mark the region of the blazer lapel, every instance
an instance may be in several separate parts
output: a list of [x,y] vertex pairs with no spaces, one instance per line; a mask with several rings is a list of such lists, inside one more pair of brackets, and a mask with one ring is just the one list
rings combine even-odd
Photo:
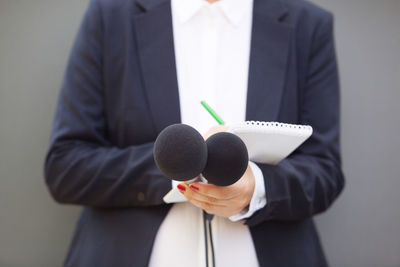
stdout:
[[287,66],[290,36],[291,30],[290,26],[280,21],[287,15],[287,10],[280,0],[254,0],[252,35],[250,56],[248,89],[246,115],[246,120],[256,120],[273,121],[277,120],[284,84],[285,74]]
[[169,0],[142,0],[137,3],[144,11],[144,12],[134,17],[134,22],[138,47],[139,55],[146,94],[150,109],[156,127],[157,133],[167,126],[181,121],[180,116],[179,94],[177,80],[173,37],[171,7]]

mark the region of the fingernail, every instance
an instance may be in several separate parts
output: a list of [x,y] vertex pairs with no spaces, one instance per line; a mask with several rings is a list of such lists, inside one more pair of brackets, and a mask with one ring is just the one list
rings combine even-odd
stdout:
[[190,185],[190,188],[195,191],[199,191],[199,188],[193,185]]
[[177,187],[179,190],[185,192],[186,191],[186,187],[181,184],[178,184]]

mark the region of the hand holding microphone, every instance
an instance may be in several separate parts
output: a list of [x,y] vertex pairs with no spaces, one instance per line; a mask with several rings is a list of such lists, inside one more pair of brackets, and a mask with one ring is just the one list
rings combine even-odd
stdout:
[[[248,165],[245,172],[238,181],[231,185],[225,186],[221,186],[199,182],[192,183],[188,186],[184,183],[181,184],[185,190],[180,190],[191,203],[211,214],[214,214],[223,217],[229,217],[238,213],[248,206],[253,194],[255,183],[253,174],[250,167]],[[229,127],[220,125],[211,128],[204,136],[205,140],[217,133],[226,131]]]
[[206,136],[210,136],[205,142],[202,136],[193,128],[187,125],[181,124],[176,124],[168,127],[163,130],[157,138],[154,149],[154,155],[156,163],[160,170],[169,178],[180,181],[186,181],[196,177],[201,173],[208,180],[209,184],[197,182],[191,184],[190,187],[185,183],[178,184],[178,188],[191,203],[203,209],[209,213],[227,217],[238,213],[249,204],[254,190],[254,177],[248,165],[248,155],[246,147],[240,138],[230,133],[220,131],[226,130],[224,126],[213,127]]

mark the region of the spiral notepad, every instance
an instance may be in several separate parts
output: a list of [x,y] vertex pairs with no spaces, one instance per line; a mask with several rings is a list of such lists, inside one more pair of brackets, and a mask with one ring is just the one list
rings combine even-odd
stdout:
[[289,155],[312,135],[312,127],[307,125],[300,125],[272,122],[250,121],[238,123],[230,125],[229,131],[240,137],[246,145],[248,150],[250,160],[257,163],[263,163],[275,165],[285,158]]

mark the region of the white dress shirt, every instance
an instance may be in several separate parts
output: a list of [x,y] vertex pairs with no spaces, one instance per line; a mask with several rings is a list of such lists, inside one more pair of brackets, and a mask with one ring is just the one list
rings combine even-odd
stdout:
[[[200,100],[205,100],[223,118],[227,125],[245,120],[252,20],[253,0],[220,0],[211,4],[204,0],[171,0],[171,6],[177,74],[179,91],[181,118],[182,123],[190,125],[203,134],[217,123],[200,104]],[[202,210],[187,202],[174,204],[161,225],[156,237],[151,256],[149,266],[154,267],[205,267],[205,249],[202,214]],[[248,209],[244,210],[240,213],[229,218],[215,216],[212,222],[216,266],[221,267],[227,266],[232,267],[236,266],[257,267],[258,263],[254,246],[248,227],[244,225],[242,219],[248,218],[256,211],[266,205],[266,199],[262,172],[253,162],[249,163],[255,177],[255,190]]]

